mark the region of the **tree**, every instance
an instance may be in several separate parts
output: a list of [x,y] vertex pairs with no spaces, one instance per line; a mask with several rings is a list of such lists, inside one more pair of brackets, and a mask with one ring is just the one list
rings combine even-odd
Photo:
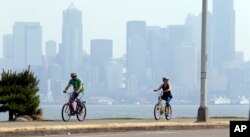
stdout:
[[31,116],[31,115],[35,114],[36,111],[40,103],[39,95],[38,97],[37,93],[39,90],[38,85],[39,81],[35,75],[34,77],[34,73],[30,71],[29,67],[28,69],[23,71],[23,72],[18,73],[10,71],[3,71],[1,75],[0,84],[0,112],[4,112],[8,111],[9,113],[9,120],[13,120],[14,119],[14,115],[27,115]]

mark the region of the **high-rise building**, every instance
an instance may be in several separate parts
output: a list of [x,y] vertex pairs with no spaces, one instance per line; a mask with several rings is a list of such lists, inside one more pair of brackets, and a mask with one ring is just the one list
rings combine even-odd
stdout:
[[117,93],[119,92],[116,92],[122,88],[123,72],[123,68],[122,64],[116,61],[110,61],[106,62],[105,68],[106,72],[104,73],[106,73],[106,77],[107,91],[112,93],[113,92]]
[[[201,24],[202,18],[202,14],[199,14],[198,16],[191,14],[189,14],[185,20],[185,25],[189,25],[191,27],[192,31],[192,41],[195,48],[195,53],[196,59],[195,57],[196,65],[196,71],[194,76],[196,76],[196,79],[200,79],[201,65],[201,28],[202,28]],[[211,54],[212,52],[212,16],[211,12],[208,12],[208,26],[207,34],[208,32],[207,45],[208,43],[207,50],[208,50],[207,54],[208,70],[208,74],[210,70],[211,67],[212,69],[212,61],[213,55]]]
[[[177,73],[176,70],[176,59],[179,57],[175,55],[176,51],[176,47],[179,46],[184,45],[181,43],[191,43],[192,41],[192,31],[191,26],[187,25],[171,25],[166,28],[167,29],[162,29],[162,38],[163,44],[161,49],[162,49],[160,54],[162,59],[165,59],[163,60],[162,61],[163,68],[165,71],[165,75],[169,77],[171,77],[172,81],[176,82],[177,79],[176,78]],[[182,48],[181,46],[180,48]]]
[[234,4],[233,0],[213,0],[213,33],[212,38],[213,42],[212,46],[213,64],[214,67],[221,68],[223,64],[223,63],[233,61],[235,58],[235,15]]
[[[147,45],[149,53],[150,62],[149,62],[150,74],[149,81],[147,81],[147,82],[152,84],[153,85],[158,84],[158,80],[164,75],[163,72],[164,71],[161,66],[162,66],[162,62],[161,55],[162,45],[161,32],[162,28],[157,26],[148,26],[147,29]],[[145,81],[146,82],[146,78]]]
[[[127,68],[126,72],[127,74],[126,75],[127,81],[132,78],[136,81],[138,82],[138,84],[134,84],[132,85],[137,85],[140,87],[141,87],[145,86],[144,81],[146,78],[146,74],[145,70],[147,67],[147,62],[149,62],[148,51],[147,45],[146,42],[147,42],[146,37],[146,22],[142,21],[129,21],[131,22],[127,22],[127,47],[126,51],[127,59],[126,68]],[[128,84],[129,82],[127,82],[127,89],[129,89],[130,84],[129,86]],[[130,87],[132,89],[137,89],[137,87],[133,87],[133,88]]]
[[186,86],[190,87],[194,89],[197,84],[197,68],[198,68],[196,60],[196,54],[195,47],[193,43],[183,43],[175,47],[174,57],[172,58],[175,58],[175,74],[176,80],[179,85]]
[[42,28],[38,22],[16,22],[13,28],[13,57],[14,67],[18,69],[20,69],[29,65],[36,66],[41,66],[43,62],[42,55]]
[[46,55],[47,57],[51,57],[56,56],[57,52],[57,46],[55,41],[51,40],[50,40],[46,42]]
[[63,17],[62,36],[62,42],[59,48],[59,55],[61,63],[60,63],[62,66],[64,71],[63,72],[64,77],[68,77],[68,76],[72,71],[76,72],[77,68],[78,68],[82,61],[83,48],[82,45],[82,15],[81,11],[80,11],[73,6],[75,5],[71,5],[68,9],[63,12]]
[[[95,75],[95,81],[97,81],[101,87],[99,88],[106,89],[107,87],[107,78],[106,73],[107,73],[105,69],[106,65],[105,65],[107,62],[112,60],[113,54],[113,44],[112,40],[102,39],[91,40],[91,42],[90,56],[92,71],[93,75]],[[98,90],[98,87],[97,88]]]

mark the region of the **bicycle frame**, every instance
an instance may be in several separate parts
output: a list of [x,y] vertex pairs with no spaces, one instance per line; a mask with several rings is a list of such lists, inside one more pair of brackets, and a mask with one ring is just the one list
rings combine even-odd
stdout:
[[[162,97],[163,93],[163,91],[159,91],[161,92],[157,92],[158,97],[158,101],[155,106],[154,111],[154,115],[156,120],[159,120],[161,116],[162,115],[164,114],[166,119],[169,120],[170,120],[170,119],[172,115],[172,111],[171,107],[172,106],[167,107],[164,102],[163,101]],[[166,110],[166,106],[168,109],[168,111]]]
[[[157,92],[158,98],[158,100],[157,104],[161,105],[162,102],[162,98],[161,98],[163,94],[163,91],[158,91],[160,92]],[[163,107],[162,105],[161,107]]]
[[[74,99],[72,103],[70,102],[72,94],[74,93],[73,92],[69,93],[66,94],[70,96],[65,98],[67,98],[67,102],[69,105],[73,110],[70,111],[74,111],[73,112],[77,110],[78,105],[79,105],[77,101],[78,97],[75,99]],[[74,106],[73,102],[74,103],[75,101],[76,104],[74,108]]]
[[[66,121],[70,120],[70,117],[76,115],[76,116],[79,122],[80,121],[84,121],[84,120],[86,116],[86,108],[85,103],[86,103],[85,101],[81,101],[82,94],[77,97],[76,99],[72,100],[71,99],[73,93],[67,93],[67,96],[65,96],[65,99],[67,99],[66,103],[63,105],[61,113],[63,121],[68,122]],[[75,103],[76,102],[75,106],[73,103]]]

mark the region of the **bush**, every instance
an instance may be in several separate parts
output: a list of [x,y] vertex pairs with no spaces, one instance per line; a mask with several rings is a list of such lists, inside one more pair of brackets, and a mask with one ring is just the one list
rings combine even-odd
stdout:
[[39,90],[38,85],[39,81],[35,75],[34,77],[34,73],[30,71],[29,67],[28,69],[23,71],[23,72],[18,73],[10,71],[3,71],[1,75],[0,84],[0,112],[4,112],[8,111],[9,113],[9,120],[13,120],[14,118],[14,114],[15,116],[26,115],[31,116],[35,114],[40,103],[39,96],[38,97],[37,93]]

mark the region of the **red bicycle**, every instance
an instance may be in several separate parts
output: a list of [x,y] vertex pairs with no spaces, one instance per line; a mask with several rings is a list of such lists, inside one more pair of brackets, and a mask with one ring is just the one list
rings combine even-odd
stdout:
[[[83,101],[80,104],[77,100],[77,98],[73,101],[76,102],[76,106],[75,109],[72,105],[73,110],[70,109],[70,98],[72,94],[73,93],[69,93],[68,92],[69,96],[68,102],[63,105],[61,113],[63,121],[66,122],[70,120],[71,116],[72,116],[76,115],[79,122],[80,121],[84,121],[86,116],[86,108],[85,103],[87,102]],[[72,104],[73,106],[73,103]]]

